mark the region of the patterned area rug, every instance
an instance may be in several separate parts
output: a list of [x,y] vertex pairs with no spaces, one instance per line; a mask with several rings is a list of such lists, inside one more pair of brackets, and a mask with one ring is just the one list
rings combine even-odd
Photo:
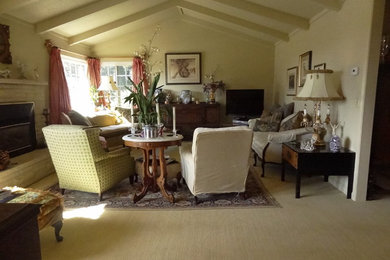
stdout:
[[[219,194],[207,194],[198,196],[200,203],[196,205],[194,197],[190,192],[185,184],[177,187],[177,191],[173,193],[176,201],[174,204],[167,201],[160,192],[155,192],[149,191],[145,197],[135,204],[132,200],[135,192],[139,193],[141,186],[140,180],[132,185],[129,184],[129,180],[125,179],[113,188],[103,193],[103,200],[99,202],[97,194],[70,190],[66,190],[64,196],[64,202],[65,208],[72,208],[87,207],[102,204],[106,204],[105,208],[143,209],[163,209],[170,208],[183,209],[190,208],[194,209],[205,208],[213,208],[222,207],[226,208],[239,207],[281,207],[278,203],[264,187],[260,179],[258,171],[252,166],[249,171],[246,186],[248,198],[244,200],[237,193]],[[49,189],[54,192],[60,192],[58,184]],[[168,184],[175,185],[176,179],[168,181]]]

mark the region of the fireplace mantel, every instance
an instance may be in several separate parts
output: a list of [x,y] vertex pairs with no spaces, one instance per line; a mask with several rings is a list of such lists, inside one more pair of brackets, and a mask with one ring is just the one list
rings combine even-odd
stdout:
[[34,80],[22,79],[2,78],[0,78],[0,87],[1,89],[1,85],[37,85],[48,85],[48,83],[47,82],[43,82]]

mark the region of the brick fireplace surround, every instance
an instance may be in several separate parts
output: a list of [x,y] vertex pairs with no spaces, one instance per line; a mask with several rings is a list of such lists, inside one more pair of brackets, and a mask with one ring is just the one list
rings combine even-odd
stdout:
[[0,172],[0,188],[4,186],[16,186],[27,187],[34,183],[51,174],[54,173],[54,167],[47,149],[45,145],[43,134],[41,129],[45,126],[45,117],[42,115],[43,109],[48,107],[48,83],[21,79],[0,79],[0,102],[3,103],[26,102],[35,102],[35,124],[37,144],[38,149],[28,153],[12,158],[9,167],[5,170]]

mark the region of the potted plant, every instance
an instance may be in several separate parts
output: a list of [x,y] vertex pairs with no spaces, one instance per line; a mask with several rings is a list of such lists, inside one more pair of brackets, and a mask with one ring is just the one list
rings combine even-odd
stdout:
[[143,85],[143,79],[139,84],[135,84],[130,77],[128,77],[134,88],[134,90],[126,86],[126,90],[127,88],[130,92],[130,96],[125,97],[125,102],[134,103],[132,104],[138,108],[137,114],[131,116],[138,116],[138,122],[143,126],[144,136],[149,137],[155,136],[150,131],[157,133],[157,125],[156,127],[157,119],[157,113],[154,106],[155,102],[159,99],[163,92],[156,94],[156,90],[161,89],[162,86],[157,87],[158,82],[161,74],[157,74],[154,78],[152,83],[148,92],[144,96]]

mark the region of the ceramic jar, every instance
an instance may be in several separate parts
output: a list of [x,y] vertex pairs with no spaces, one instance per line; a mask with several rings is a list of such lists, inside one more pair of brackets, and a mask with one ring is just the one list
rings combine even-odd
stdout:
[[192,96],[192,92],[189,90],[182,90],[180,95],[180,99],[181,99],[183,104],[189,104],[191,101]]

